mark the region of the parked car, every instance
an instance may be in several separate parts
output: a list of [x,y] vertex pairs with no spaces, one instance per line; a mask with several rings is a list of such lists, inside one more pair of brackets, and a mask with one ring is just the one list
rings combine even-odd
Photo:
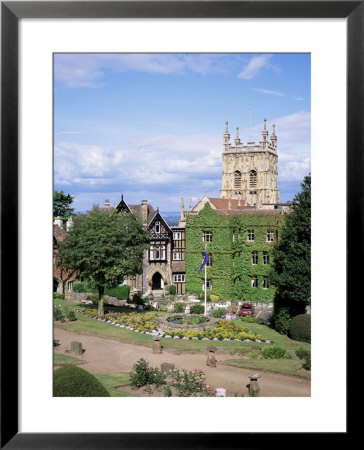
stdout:
[[252,316],[253,314],[253,306],[252,304],[247,302],[243,302],[239,309],[238,314],[240,316]]

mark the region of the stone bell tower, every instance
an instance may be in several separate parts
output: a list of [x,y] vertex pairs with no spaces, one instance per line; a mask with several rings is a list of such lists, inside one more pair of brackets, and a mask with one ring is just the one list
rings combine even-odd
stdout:
[[236,136],[234,140],[235,147],[230,144],[230,137],[227,121],[223,141],[222,168],[222,188],[220,191],[220,198],[240,199],[243,200],[251,205],[274,204],[279,202],[279,193],[277,185],[278,171],[277,137],[275,133],[275,125],[272,126],[273,130],[269,141],[266,123],[266,119],[264,119],[264,127],[262,133],[262,141],[258,143],[252,142],[243,143],[240,139],[239,134],[239,128],[236,129]]

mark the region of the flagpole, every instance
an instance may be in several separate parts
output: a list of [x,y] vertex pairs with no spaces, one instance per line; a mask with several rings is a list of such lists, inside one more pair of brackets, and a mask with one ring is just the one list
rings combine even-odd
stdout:
[[[205,307],[204,316],[207,316],[207,263],[205,263],[205,300]],[[207,243],[205,246],[205,252],[207,252]]]

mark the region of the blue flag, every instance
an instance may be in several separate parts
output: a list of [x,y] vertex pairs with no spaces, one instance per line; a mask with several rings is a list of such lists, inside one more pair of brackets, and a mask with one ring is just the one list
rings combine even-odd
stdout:
[[201,265],[198,273],[200,273],[202,270],[204,266],[209,260],[208,254],[207,250],[205,250],[204,259],[203,257],[202,263]]

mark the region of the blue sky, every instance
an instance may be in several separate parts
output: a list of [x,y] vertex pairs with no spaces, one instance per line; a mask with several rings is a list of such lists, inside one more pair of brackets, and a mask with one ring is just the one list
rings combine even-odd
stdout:
[[145,199],[162,211],[178,211],[182,196],[187,207],[191,198],[193,204],[207,192],[210,197],[218,197],[221,186],[221,170],[222,136],[228,119],[232,144],[238,126],[241,141],[260,141],[264,117],[270,132],[274,122],[278,139],[278,181],[281,201],[291,200],[300,187],[303,177],[310,172],[310,91],[310,54],[55,54],[54,59],[54,188],[75,196],[73,205],[76,211],[90,210],[94,204],[103,204],[105,199],[116,205],[123,194],[127,203],[136,204]]

